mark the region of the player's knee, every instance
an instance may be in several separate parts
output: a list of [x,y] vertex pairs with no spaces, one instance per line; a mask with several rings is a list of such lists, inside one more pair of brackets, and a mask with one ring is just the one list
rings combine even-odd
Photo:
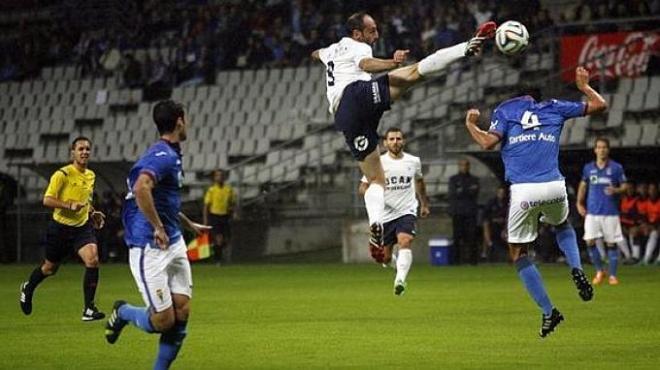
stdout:
[[48,261],[46,261],[42,264],[41,269],[42,273],[47,276],[51,276],[56,274],[59,267],[59,265],[55,263]]
[[515,264],[517,271],[520,271],[532,265],[532,263],[527,254],[520,256],[516,261],[515,259]]
[[518,260],[522,258],[527,258],[528,252],[528,244],[510,244],[509,247],[509,253],[512,261],[517,264]]
[[98,268],[99,266],[99,260],[98,256],[95,255],[90,257],[85,258],[84,263],[87,268]]
[[414,239],[414,237],[410,235],[400,235],[398,236],[397,237],[397,242],[400,248],[406,249],[410,249],[412,247],[412,243]]
[[150,318],[153,328],[158,332],[165,332],[172,328],[176,322],[174,311],[173,309],[169,309],[162,312],[152,314]]

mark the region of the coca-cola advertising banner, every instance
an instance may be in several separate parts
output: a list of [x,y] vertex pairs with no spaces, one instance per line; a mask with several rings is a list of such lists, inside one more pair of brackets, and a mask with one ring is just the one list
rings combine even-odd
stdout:
[[561,55],[562,79],[568,82],[574,81],[574,69],[577,65],[581,65],[588,69],[594,78],[598,78],[602,76],[606,78],[635,77],[645,72],[651,55],[658,52],[659,33],[655,32],[618,32],[609,33],[569,36],[561,37]]

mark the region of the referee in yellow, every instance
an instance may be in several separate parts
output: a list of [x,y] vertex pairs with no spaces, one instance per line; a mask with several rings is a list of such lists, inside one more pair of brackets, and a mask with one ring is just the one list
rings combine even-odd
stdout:
[[95,211],[91,205],[95,180],[95,173],[87,168],[92,142],[86,137],[78,137],[72,141],[71,149],[72,163],[59,169],[52,175],[43,200],[44,206],[54,209],[52,219],[49,223],[43,240],[46,256],[44,262],[32,272],[28,280],[20,286],[20,305],[24,315],[30,315],[32,311],[32,300],[35,289],[44,279],[55,274],[61,261],[73,250],[77,251],[85,266],[83,285],[84,298],[83,321],[90,321],[102,319],[106,316],[95,307],[94,299],[99,277],[98,269],[99,262],[96,237],[93,228],[99,229],[103,227],[105,216],[100,212]]
[[[233,209],[234,201],[234,195],[233,188],[229,185],[225,183],[225,171],[218,169],[213,172],[213,184],[207,191],[204,198],[204,205],[203,220],[204,224],[212,226],[212,233],[214,241],[216,263],[220,263],[222,250],[228,243],[230,236],[230,221]],[[229,261],[229,254],[224,259]]]

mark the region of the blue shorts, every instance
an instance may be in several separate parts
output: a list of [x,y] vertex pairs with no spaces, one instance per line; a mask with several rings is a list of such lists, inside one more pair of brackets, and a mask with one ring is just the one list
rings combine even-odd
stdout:
[[408,214],[410,215],[405,215],[384,224],[384,246],[392,246],[397,243],[397,234],[401,233],[405,233],[414,236],[416,235],[416,216]]
[[389,76],[385,74],[369,81],[356,81],[346,86],[335,115],[335,128],[343,133],[353,156],[359,161],[363,161],[365,157],[377,148],[379,140],[377,129],[381,118],[384,112],[390,109]]

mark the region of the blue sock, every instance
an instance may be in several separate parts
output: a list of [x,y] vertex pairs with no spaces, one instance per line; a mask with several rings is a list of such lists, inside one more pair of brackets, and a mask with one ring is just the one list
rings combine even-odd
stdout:
[[153,333],[155,331],[150,321],[149,316],[149,309],[146,307],[139,307],[133,306],[129,304],[125,304],[119,307],[119,317],[124,320],[131,322],[135,326],[144,331],[148,333]]
[[618,251],[615,246],[615,248],[607,248],[607,252],[609,259],[609,275],[612,276],[616,276],[617,272],[618,258]]
[[160,338],[158,355],[154,366],[154,370],[160,370],[169,369],[171,363],[175,360],[187,333],[186,330],[187,321],[177,321],[171,329],[166,332],[162,333]]
[[551,314],[553,306],[544,287],[541,276],[535,265],[531,263],[527,256],[523,256],[516,261],[516,267],[518,271],[518,274],[530,295],[541,309],[546,316]]
[[567,224],[563,226],[555,228],[555,233],[556,241],[560,249],[564,254],[570,267],[575,268],[582,269],[576,234],[575,231],[571,225]]
[[590,256],[592,263],[597,271],[599,271],[603,270],[602,261],[601,255],[596,246],[591,246],[593,247],[588,247],[588,252]]

